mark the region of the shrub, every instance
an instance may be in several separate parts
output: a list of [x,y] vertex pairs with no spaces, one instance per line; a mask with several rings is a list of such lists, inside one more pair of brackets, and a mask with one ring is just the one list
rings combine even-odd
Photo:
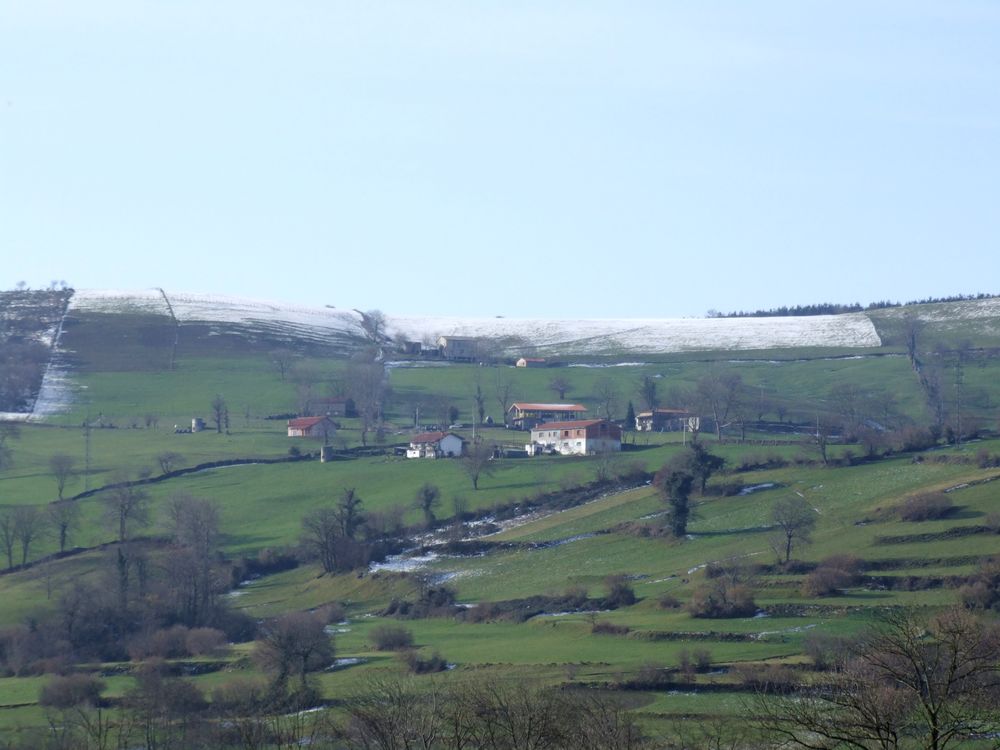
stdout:
[[440,672],[447,670],[447,661],[441,656],[439,652],[435,651],[427,658],[421,658],[417,652],[413,649],[404,651],[401,655],[402,659],[412,673],[417,674],[424,674]]
[[139,635],[130,641],[127,648],[130,658],[137,661],[153,657],[164,659],[180,658],[188,655],[186,642],[188,634],[188,628],[182,625],[176,625],[169,628],[160,629],[148,634]]
[[821,633],[810,632],[805,638],[803,646],[805,654],[812,660],[814,668],[821,671],[833,668],[839,668],[848,658],[850,651],[850,642],[847,638]]
[[897,450],[906,452],[926,450],[935,446],[938,439],[931,430],[925,428],[915,427],[906,427],[895,433],[893,443]]
[[825,558],[820,562],[820,567],[831,568],[843,571],[853,577],[859,575],[862,568],[862,560],[853,555],[842,553],[832,555]]
[[704,618],[723,618],[752,616],[757,611],[751,588],[744,585],[731,583],[722,579],[714,579],[695,589],[687,605],[687,610],[693,617]]
[[700,673],[705,673],[711,671],[712,661],[711,653],[707,649],[701,648],[693,650],[692,654],[695,670]]
[[901,503],[896,509],[897,514],[902,521],[918,522],[943,518],[950,514],[955,507],[952,501],[944,492],[932,492],[918,495],[908,498]]
[[814,597],[834,596],[842,593],[842,589],[850,585],[851,576],[844,571],[836,568],[820,567],[808,575],[803,583],[801,590],[803,596]]
[[269,691],[266,681],[262,679],[241,678],[216,686],[212,693],[212,704],[224,714],[229,713],[240,715],[251,713],[258,707],[264,704],[267,699]]
[[100,703],[100,694],[106,687],[105,683],[92,675],[86,674],[73,674],[53,677],[42,689],[40,693],[39,702],[42,706],[57,708],[68,708],[85,704],[95,706]]
[[831,596],[841,594],[843,589],[857,583],[862,564],[858,558],[847,554],[837,554],[825,558],[816,569],[809,574],[803,583],[802,592],[803,596],[816,597]]
[[619,625],[606,621],[595,621],[591,627],[591,633],[595,634],[616,635],[625,635],[630,632],[629,626]]
[[967,583],[960,588],[959,594],[964,606],[970,609],[987,610],[1000,610],[1000,557],[992,557],[983,561],[969,578]]
[[670,594],[663,594],[658,600],[658,606],[662,609],[676,609],[680,608],[681,604],[680,600]]
[[215,656],[223,654],[228,650],[226,635],[220,630],[213,628],[193,628],[188,631],[185,642],[186,653],[190,656]]
[[397,651],[411,648],[413,644],[413,634],[409,629],[395,625],[380,625],[371,630],[369,637],[376,650],[383,651]]
[[636,597],[633,589],[624,575],[615,575],[607,577],[606,582],[608,589],[608,593],[606,599],[606,603],[612,608],[624,606],[630,606],[636,602]]

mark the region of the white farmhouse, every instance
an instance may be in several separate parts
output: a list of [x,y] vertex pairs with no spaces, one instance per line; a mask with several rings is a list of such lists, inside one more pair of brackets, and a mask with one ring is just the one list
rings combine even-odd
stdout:
[[544,453],[557,453],[565,455],[591,455],[621,450],[621,430],[619,426],[606,420],[598,419],[543,423],[531,429],[531,443],[525,446],[528,455],[536,455]]
[[411,439],[409,447],[406,452],[407,458],[428,458],[457,457],[462,456],[464,440],[454,433],[444,432],[428,432],[416,435]]

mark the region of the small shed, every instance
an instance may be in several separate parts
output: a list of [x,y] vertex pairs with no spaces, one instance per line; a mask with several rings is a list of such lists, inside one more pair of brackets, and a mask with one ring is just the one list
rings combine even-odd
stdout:
[[537,358],[521,357],[516,362],[516,367],[523,368],[529,368],[544,367],[546,363],[545,358]]

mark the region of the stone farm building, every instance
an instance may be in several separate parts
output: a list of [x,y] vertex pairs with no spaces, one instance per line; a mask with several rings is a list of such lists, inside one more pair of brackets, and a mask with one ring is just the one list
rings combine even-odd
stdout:
[[336,433],[337,425],[328,416],[315,416],[313,417],[304,417],[288,420],[287,427],[287,437],[294,437],[329,438]]
[[580,404],[562,403],[514,402],[508,409],[508,416],[510,424],[517,429],[529,429],[544,422],[579,419],[587,409]]
[[344,397],[317,398],[313,403],[315,410],[328,416],[346,416],[348,399]]
[[536,455],[544,453],[557,453],[565,455],[590,455],[621,450],[621,430],[618,425],[603,419],[581,420],[543,423],[531,429],[531,443],[526,446],[527,455]]
[[479,356],[479,339],[472,337],[450,336],[441,336],[437,341],[439,352],[442,358],[449,360],[460,361],[475,361]]
[[407,458],[429,458],[458,457],[462,455],[464,442],[462,438],[450,432],[427,432],[416,435],[412,438],[406,453]]
[[543,358],[520,357],[516,362],[516,367],[523,368],[530,368],[545,367],[547,361]]
[[635,418],[635,430],[640,431],[652,431],[657,432],[682,430],[684,420],[692,415],[685,410],[660,408],[638,413]]

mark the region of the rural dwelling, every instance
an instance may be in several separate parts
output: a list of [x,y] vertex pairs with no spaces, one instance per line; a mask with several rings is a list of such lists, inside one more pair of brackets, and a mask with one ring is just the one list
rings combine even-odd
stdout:
[[478,359],[479,353],[479,339],[472,337],[448,336],[441,336],[437,341],[439,352],[444,359],[462,361],[474,361]]
[[683,427],[683,421],[692,415],[686,410],[660,408],[638,413],[635,418],[635,431],[648,431],[660,432],[669,431],[681,431]]
[[344,397],[318,398],[312,402],[315,411],[330,417],[339,416],[346,416],[348,398]]
[[531,443],[526,446],[526,452],[531,456],[546,453],[557,453],[565,455],[590,455],[617,451],[621,450],[621,430],[618,425],[603,419],[581,420],[543,423],[531,429]]
[[427,458],[460,457],[463,451],[464,440],[459,436],[449,432],[427,432],[416,435],[412,438],[406,453],[407,458]]
[[554,403],[514,402],[508,410],[509,423],[516,429],[530,429],[541,423],[551,421],[578,419],[586,411],[586,407],[579,404]]
[[336,433],[337,425],[328,416],[316,416],[314,417],[304,417],[288,420],[287,427],[287,437],[304,437],[328,439]]
[[516,362],[516,367],[525,368],[544,367],[546,362],[545,358],[535,358],[521,357]]

